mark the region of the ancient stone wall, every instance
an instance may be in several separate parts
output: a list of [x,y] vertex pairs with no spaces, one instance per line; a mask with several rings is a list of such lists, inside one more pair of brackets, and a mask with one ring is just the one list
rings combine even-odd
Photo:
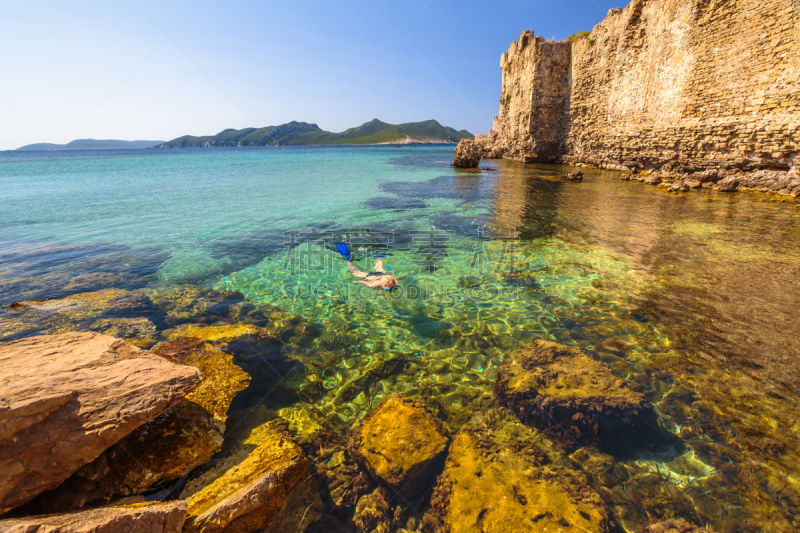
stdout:
[[[527,31],[502,57],[503,85],[500,110],[489,154],[528,162],[552,160],[554,155],[568,163],[636,171],[658,176],[686,178],[691,183],[726,181],[728,188],[754,188],[800,195],[799,155],[800,151],[800,0],[635,0],[623,9],[615,9],[587,35],[569,42],[549,43]],[[559,145],[554,153],[550,148],[553,136],[559,136]]]
[[564,119],[564,97],[567,86],[570,57],[570,43],[546,43],[542,37],[535,37],[530,30],[523,33],[518,41],[512,43],[508,52],[501,55],[501,66],[503,78],[499,117],[495,117],[494,128],[499,134],[500,144],[497,148],[503,152],[503,157],[517,159],[524,162],[543,161],[557,157],[560,143],[560,126]]

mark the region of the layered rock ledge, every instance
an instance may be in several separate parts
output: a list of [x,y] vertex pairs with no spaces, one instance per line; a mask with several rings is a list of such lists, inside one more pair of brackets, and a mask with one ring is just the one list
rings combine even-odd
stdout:
[[110,507],[75,513],[31,517],[20,519],[0,520],[0,532],[9,533],[180,533],[186,518],[186,502],[141,504],[124,507]]
[[166,490],[170,487],[168,482],[182,477],[194,468],[207,462],[222,446],[228,408],[235,395],[249,384],[250,377],[232,362],[232,356],[211,347],[199,339],[178,338],[154,347],[152,352],[173,363],[198,368],[206,378],[203,382],[177,404],[135,430],[79,470],[57,488],[42,495],[28,505],[35,512],[58,512],[80,508],[88,503],[141,493],[155,484],[163,482],[159,489]]
[[106,449],[145,423],[177,404],[202,382],[203,376],[198,369],[173,363],[114,338],[96,333],[67,333],[59,335],[34,337],[0,345],[0,470],[3,474],[0,484],[0,512],[5,512],[30,500],[38,494],[54,487]]
[[298,445],[288,435],[288,423],[278,418],[255,428],[241,439],[233,438],[199,476],[189,481],[181,495],[187,502],[188,518],[184,528],[185,533],[201,532],[206,533],[225,532],[248,533],[254,532],[281,533],[305,530],[306,526],[319,518],[322,506],[315,480],[311,474],[309,462]]

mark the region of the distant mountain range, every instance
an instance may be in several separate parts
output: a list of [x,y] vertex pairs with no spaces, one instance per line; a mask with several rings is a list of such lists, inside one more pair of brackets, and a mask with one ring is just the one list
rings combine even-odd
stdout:
[[464,138],[474,139],[473,135],[465,130],[457,131],[452,128],[443,126],[434,120],[396,125],[390,124],[375,119],[358,127],[339,133],[326,132],[314,124],[293,121],[283,125],[258,128],[248,128],[240,130],[227,129],[213,136],[183,136],[156,146],[160,148],[195,147],[216,147],[294,145],[399,144],[410,144],[457,143]]
[[37,143],[24,146],[17,149],[17,151],[52,150],[90,150],[113,149],[141,149],[150,147],[164,143],[160,140],[150,141],[138,140],[134,141],[81,139],[72,141],[67,144]]

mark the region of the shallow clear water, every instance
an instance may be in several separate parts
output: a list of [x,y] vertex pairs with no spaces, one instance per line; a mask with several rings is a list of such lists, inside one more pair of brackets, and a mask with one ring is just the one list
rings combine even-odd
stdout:
[[[564,168],[499,161],[483,162],[494,171],[470,172],[451,169],[453,147],[271,147],[267,148],[72,152],[0,153],[0,306],[23,300],[53,298],[110,287],[142,288],[155,299],[179,287],[194,286],[240,291],[252,305],[273,311],[269,328],[281,333],[283,356],[303,363],[281,383],[294,394],[274,394],[256,385],[234,407],[245,410],[260,402],[288,419],[299,440],[325,423],[345,432],[386,394],[401,393],[437,400],[454,428],[491,404],[494,373],[506,352],[535,339],[550,339],[584,349],[605,362],[657,406],[662,426],[681,436],[681,445],[655,455],[620,459],[574,456],[624,528],[632,530],[655,519],[677,516],[724,531],[791,531],[800,512],[797,380],[800,291],[800,204],[762,196],[705,191],[676,195],[654,187],[619,180],[614,172],[588,171],[582,184],[559,181]],[[372,291],[355,284],[332,245],[342,239],[350,243],[360,269],[369,271],[374,253],[383,253],[402,284],[395,292]],[[0,338],[10,339],[53,330],[16,327],[5,309]]]

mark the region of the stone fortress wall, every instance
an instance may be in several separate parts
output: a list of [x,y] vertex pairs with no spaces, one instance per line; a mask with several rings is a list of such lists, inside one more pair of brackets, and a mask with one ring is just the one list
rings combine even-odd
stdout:
[[724,190],[753,189],[800,196],[800,24],[800,0],[634,0],[627,7],[614,9],[587,35],[568,42],[549,42],[527,30],[500,58],[503,71],[500,111],[489,134],[477,137],[488,157],[501,157],[526,162],[561,162],[637,172],[658,183],[660,177],[684,179],[689,186],[709,186]]

